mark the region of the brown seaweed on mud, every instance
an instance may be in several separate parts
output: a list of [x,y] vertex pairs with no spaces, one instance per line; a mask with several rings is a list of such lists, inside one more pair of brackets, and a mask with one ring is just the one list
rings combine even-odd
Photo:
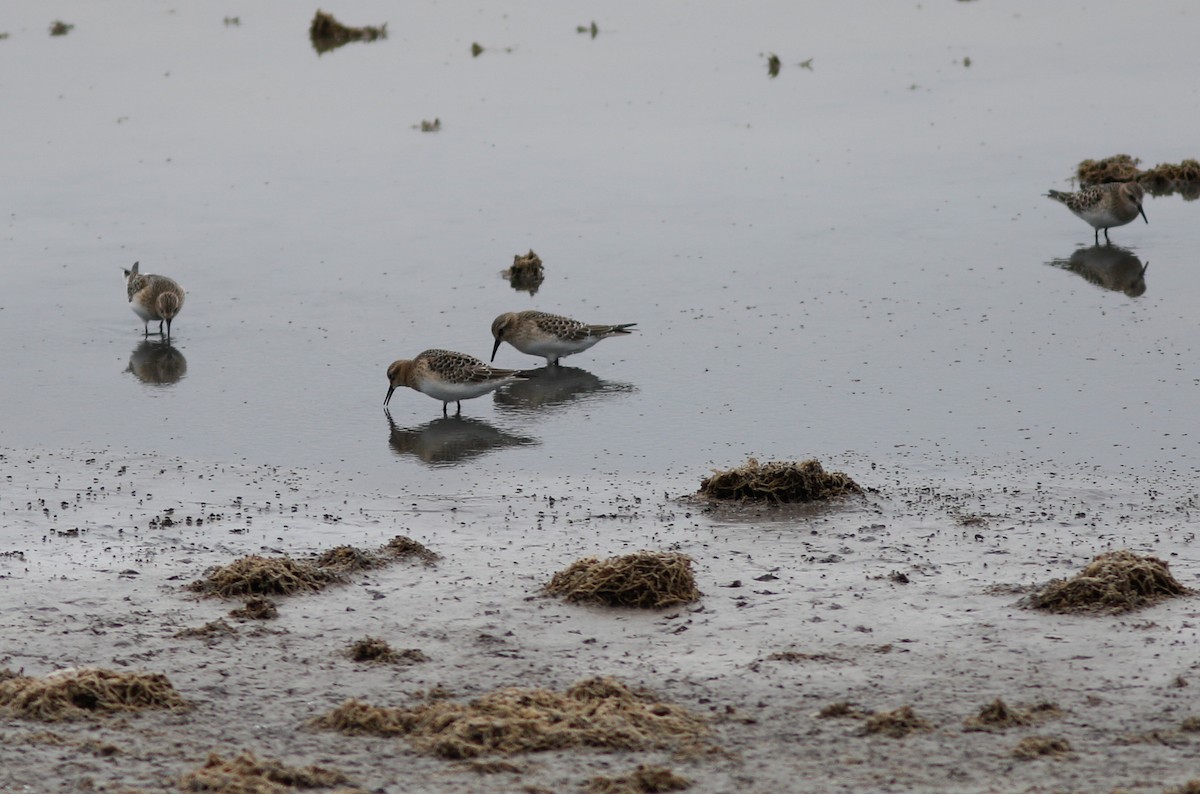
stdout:
[[544,270],[542,260],[531,248],[526,255],[515,254],[512,267],[503,271],[502,276],[509,280],[510,286],[515,290],[527,292],[534,296],[544,280]]
[[12,674],[6,670],[0,677],[0,714],[21,718],[48,721],[77,719],[120,712],[135,712],[147,709],[186,710],[191,705],[179,695],[165,675],[154,673],[121,672],[92,667],[58,670],[41,678]]
[[298,788],[311,789],[338,786],[348,782],[347,776],[338,770],[314,765],[301,768],[287,766],[275,759],[257,757],[252,751],[245,751],[227,760],[215,752],[211,753],[204,765],[182,776],[179,781],[179,789],[184,792],[221,792],[225,794],[285,794]]
[[691,781],[664,767],[652,765],[640,764],[629,774],[618,776],[597,776],[589,780],[585,790],[589,794],[655,794],[659,792],[680,791],[690,788]]
[[429,661],[429,657],[418,649],[407,649],[400,651],[394,650],[384,639],[367,636],[353,643],[347,648],[347,654],[353,661],[386,664],[395,664],[406,663],[411,664]]
[[352,735],[406,736],[419,751],[447,759],[466,759],[488,754],[514,754],[582,747],[629,750],[693,748],[709,733],[704,719],[679,706],[662,702],[647,691],[632,689],[610,677],[584,679],[563,692],[516,687],[499,689],[467,702],[439,698],[413,707],[378,707],[353,699],[313,721],[313,726]]
[[680,553],[641,551],[632,554],[602,559],[591,557],[579,559],[567,568],[555,574],[543,589],[548,594],[563,597],[570,601],[620,607],[659,608],[695,601],[702,595],[695,584],[691,558]]
[[317,592],[332,584],[345,582],[348,573],[386,566],[403,559],[416,558],[429,566],[440,557],[420,543],[408,537],[397,535],[376,550],[370,551],[350,546],[338,546],[323,552],[310,561],[297,560],[290,557],[266,557],[259,555],[249,555],[224,566],[219,566],[206,571],[204,577],[188,585],[189,589],[202,595],[227,598],[242,597],[246,598]]
[[386,23],[379,27],[367,26],[355,28],[344,25],[336,20],[331,14],[318,10],[311,23],[309,34],[314,49],[320,54],[335,49],[353,41],[361,41],[368,42],[387,37],[387,27]]
[[1058,757],[1069,756],[1072,752],[1072,748],[1068,740],[1060,737],[1048,736],[1030,736],[1020,740],[1011,753],[1014,757],[1024,760],[1032,760],[1045,757]]
[[813,502],[862,493],[863,489],[846,474],[839,472],[826,472],[816,458],[798,462],[773,461],[762,464],[755,458],[750,458],[745,465],[724,471],[716,471],[701,482],[699,494],[713,499],[741,501],[771,501],[778,503]]
[[1028,709],[1019,709],[1010,706],[997,697],[994,701],[980,708],[977,715],[967,718],[964,723],[966,731],[984,731],[991,732],[1002,731],[1012,727],[1019,727],[1031,725],[1062,716],[1061,710],[1054,703],[1042,702]]
[[1171,574],[1166,561],[1150,556],[1139,556],[1128,550],[1119,550],[1098,555],[1074,578],[1054,580],[1022,599],[1019,603],[1026,608],[1064,614],[1095,613],[1113,614],[1131,611],[1158,603],[1169,598],[1188,595],[1193,592],[1178,582]]
[[883,712],[876,712],[867,717],[862,729],[862,735],[880,734],[893,738],[903,738],[914,732],[931,730],[931,724],[916,714],[910,705],[906,705],[891,711]]
[[276,602],[261,596],[251,596],[246,598],[243,606],[230,611],[229,615],[235,618],[257,620],[265,620],[278,618],[278,610]]
[[1177,164],[1163,163],[1143,171],[1138,166],[1141,161],[1126,154],[1118,154],[1101,160],[1083,160],[1077,168],[1077,176],[1082,187],[1109,182],[1119,182],[1138,181],[1151,195],[1164,196],[1179,192],[1186,201],[1200,198],[1200,162],[1195,159],[1186,159]]

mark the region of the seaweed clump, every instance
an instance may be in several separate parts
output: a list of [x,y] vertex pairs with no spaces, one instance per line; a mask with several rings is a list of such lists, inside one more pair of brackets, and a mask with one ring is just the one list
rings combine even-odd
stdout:
[[1098,555],[1074,578],[1054,580],[1022,600],[1020,605],[1034,609],[1062,614],[1095,613],[1116,614],[1143,608],[1172,597],[1186,595],[1192,592],[1173,577],[1166,562],[1151,556],[1139,556],[1128,550],[1119,550]]
[[526,255],[515,254],[512,267],[502,272],[502,276],[508,279],[511,287],[519,291],[525,291],[534,296],[544,280],[544,270],[542,260],[531,248]]
[[982,707],[978,714],[965,720],[965,731],[1002,731],[1011,727],[1019,727],[1032,725],[1061,717],[1063,712],[1056,704],[1049,702],[1041,702],[1027,709],[1018,709],[1009,706],[998,697],[993,702]]
[[42,678],[19,675],[0,679],[0,713],[22,718],[49,721],[68,720],[119,712],[135,712],[147,709],[185,710],[191,705],[179,695],[165,675],[154,673],[130,673],[89,667],[58,670]]
[[314,726],[353,735],[406,736],[419,751],[447,759],[468,759],[488,754],[514,754],[584,747],[630,750],[678,748],[697,744],[709,732],[703,720],[680,706],[664,703],[645,691],[636,691],[611,678],[585,679],[561,693],[545,689],[503,688],[468,702],[438,699],[410,708],[382,708],[352,699],[313,722]]
[[892,711],[884,712],[877,712],[867,717],[862,729],[863,735],[876,734],[882,734],[894,738],[902,738],[914,732],[929,730],[931,726],[927,721],[917,716],[911,706],[906,705]]
[[387,27],[386,23],[379,27],[367,26],[356,28],[344,25],[335,19],[332,14],[318,10],[311,23],[309,34],[314,49],[320,54],[335,49],[353,41],[361,41],[368,42],[387,37]]
[[384,663],[390,664],[407,663],[411,664],[428,661],[429,657],[418,649],[406,649],[402,651],[396,651],[385,640],[368,636],[351,644],[347,650],[347,654],[356,662]]
[[1024,760],[1032,760],[1043,757],[1060,757],[1068,755],[1072,752],[1072,747],[1066,739],[1050,736],[1030,736],[1021,740],[1011,752],[1014,757]]
[[276,602],[261,596],[252,596],[246,598],[243,606],[230,611],[229,615],[234,618],[260,620],[274,619],[278,617],[278,610]]
[[249,555],[224,566],[213,568],[201,579],[188,585],[190,589],[203,595],[227,598],[250,596],[289,595],[301,592],[316,592],[343,578],[340,573],[311,563],[299,561],[286,557],[269,558],[257,555]]
[[679,553],[642,551],[602,560],[592,557],[581,559],[554,575],[543,591],[551,595],[562,596],[571,601],[621,607],[660,608],[695,601],[702,595],[696,586],[690,557]]
[[744,501],[772,501],[776,503],[808,502],[826,500],[863,492],[862,488],[846,474],[839,472],[826,472],[816,459],[797,462],[772,461],[761,465],[756,458],[750,458],[745,465],[724,471],[718,471],[701,482],[700,494],[714,499]]
[[1150,193],[1157,196],[1168,195],[1179,192],[1186,201],[1200,198],[1200,160],[1186,159],[1177,164],[1163,163],[1146,170],[1139,169],[1140,159],[1122,153],[1100,160],[1085,159],[1077,167],[1077,177],[1083,187],[1110,182],[1122,182],[1137,181]]
[[212,752],[203,766],[182,776],[179,782],[180,790],[186,792],[222,792],[226,794],[285,794],[298,788],[327,788],[348,782],[347,776],[337,770],[318,766],[290,767],[275,759],[259,758],[252,752],[244,751],[237,756],[227,760]]
[[586,790],[589,794],[655,794],[659,792],[680,791],[690,788],[691,781],[664,767],[641,764],[628,774],[614,777],[604,776],[596,776],[588,782]]

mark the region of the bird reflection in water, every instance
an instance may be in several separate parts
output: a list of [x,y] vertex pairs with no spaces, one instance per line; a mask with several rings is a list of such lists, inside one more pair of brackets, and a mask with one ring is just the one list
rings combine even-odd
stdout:
[[144,383],[156,385],[167,385],[176,383],[187,374],[187,361],[183,354],[166,340],[152,340],[148,339],[143,341],[134,348],[126,371],[131,373]]
[[1131,251],[1119,246],[1105,244],[1078,249],[1067,259],[1054,259],[1049,264],[1074,272],[1090,282],[1106,289],[1123,293],[1131,297],[1137,297],[1146,292],[1145,274],[1149,263],[1144,263]]
[[593,374],[580,368],[557,365],[522,371],[527,379],[513,383],[504,389],[495,393],[493,399],[498,408],[519,412],[539,410],[609,394],[635,392],[636,388],[633,384],[605,381]]
[[413,455],[425,463],[433,465],[450,465],[481,456],[491,451],[505,447],[535,445],[539,443],[537,439],[507,433],[482,420],[459,415],[439,418],[416,427],[407,428],[397,425],[389,411],[385,409],[390,428],[389,445],[397,456]]

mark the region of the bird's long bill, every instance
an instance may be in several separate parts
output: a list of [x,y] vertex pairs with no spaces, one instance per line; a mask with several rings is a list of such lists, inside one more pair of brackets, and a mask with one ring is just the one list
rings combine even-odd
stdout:
[[501,341],[498,337],[495,341],[490,361],[494,363],[495,356],[501,343]]
[[390,386],[384,401],[384,405],[387,406],[390,400],[395,389],[395,386]]
[[1146,224],[1148,224],[1148,219],[1145,214],[1142,205],[1138,203],[1138,209]]

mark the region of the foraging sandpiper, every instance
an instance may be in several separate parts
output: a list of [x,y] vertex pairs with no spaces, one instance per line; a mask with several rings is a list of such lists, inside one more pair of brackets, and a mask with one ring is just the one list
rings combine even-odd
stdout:
[[586,350],[608,336],[629,334],[635,323],[604,325],[590,325],[562,316],[538,311],[528,310],[520,312],[509,312],[499,315],[492,324],[491,331],[495,341],[491,358],[493,362],[501,342],[507,342],[523,353],[544,357],[549,365],[557,364],[559,358]]
[[167,277],[151,274],[139,274],[139,263],[135,262],[131,269],[123,269],[127,282],[127,291],[130,308],[144,321],[144,335],[148,335],[148,323],[154,319],[160,322],[159,335],[163,334],[163,322],[166,322],[166,337],[169,341],[172,320],[176,317],[184,303],[185,293],[178,283]]
[[443,416],[447,415],[447,404],[452,401],[458,404],[457,413],[461,413],[461,400],[482,396],[512,382],[524,379],[522,374],[514,370],[495,368],[469,355],[441,349],[429,349],[411,359],[396,360],[387,369],[389,388],[383,405],[388,405],[394,391],[399,385],[411,388],[443,402]]
[[1144,193],[1142,186],[1136,182],[1111,182],[1092,186],[1073,193],[1050,190],[1047,196],[1062,203],[1076,215],[1094,227],[1094,240],[1098,244],[1099,229],[1105,230],[1106,243],[1109,239],[1108,228],[1128,224],[1139,215],[1148,223],[1142,205]]

